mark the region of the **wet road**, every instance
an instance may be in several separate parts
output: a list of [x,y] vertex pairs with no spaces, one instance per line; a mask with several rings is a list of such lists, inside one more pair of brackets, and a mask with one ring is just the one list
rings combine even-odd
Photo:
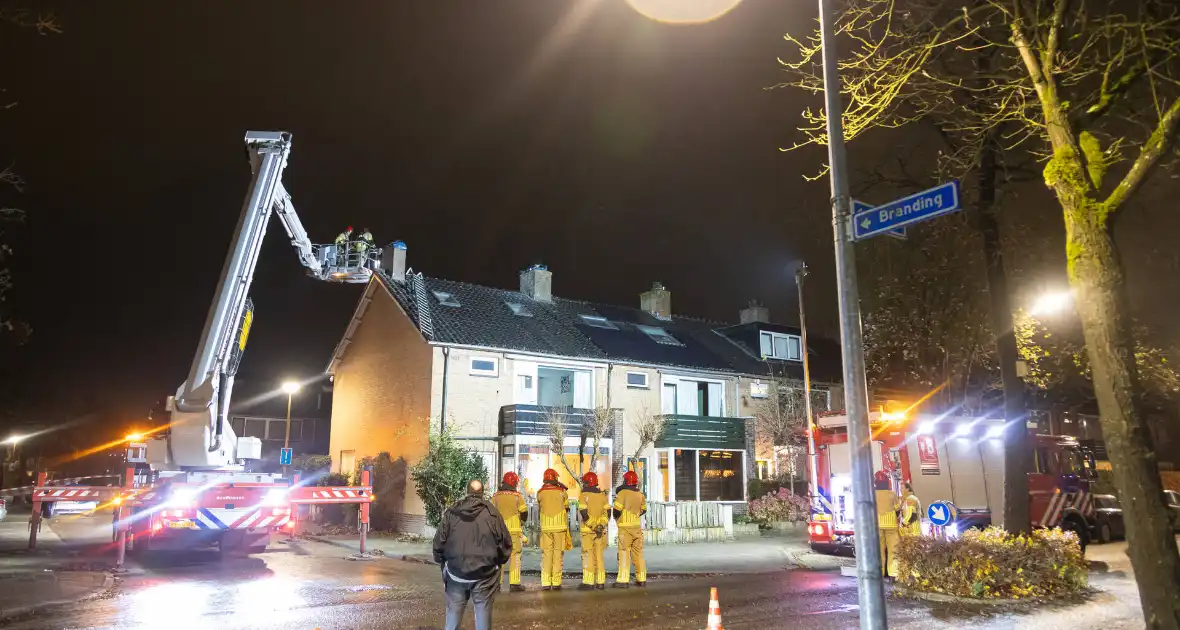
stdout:
[[[1,625],[4,630],[93,628],[193,630],[200,629],[334,629],[439,628],[443,623],[441,585],[437,567],[390,559],[356,562],[343,559],[344,551],[330,545],[303,541],[280,545],[256,557],[220,560],[213,551],[163,557],[152,563],[131,566],[133,570],[104,598],[61,607]],[[529,593],[501,593],[495,608],[496,628],[546,628],[624,627],[639,630],[703,628],[707,612],[709,586],[717,586],[726,628],[850,628],[858,626],[855,581],[835,574],[804,571],[781,571],[767,574],[652,580],[646,589],[579,592],[571,578],[562,592],[544,593],[536,590],[537,577],[526,577]],[[973,628],[1141,628],[1132,581],[1120,572],[1126,566],[1121,544],[1092,547],[1095,556],[1104,555],[1112,571],[1096,578],[1106,592],[1086,604],[1035,611],[981,611],[890,599],[888,607],[891,628],[944,628],[950,625]],[[102,517],[58,521],[54,528],[67,542],[88,537],[95,543],[77,559],[96,554],[103,536],[110,536]],[[472,627],[469,611],[465,628]]]

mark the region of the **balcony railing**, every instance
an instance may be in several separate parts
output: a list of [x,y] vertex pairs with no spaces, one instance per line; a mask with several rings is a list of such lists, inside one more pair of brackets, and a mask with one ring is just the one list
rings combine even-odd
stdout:
[[[595,410],[591,409],[539,406],[519,404],[502,406],[499,415],[499,427],[500,435],[550,435],[550,425],[555,422],[560,422],[563,426],[565,436],[575,437],[582,434],[583,425],[594,418]],[[611,422],[603,437],[609,438],[613,437],[613,422]],[[619,409],[611,409],[612,415],[620,413]]]
[[745,419],[740,418],[716,417],[676,414],[661,415],[665,422],[665,431],[661,439],[656,442],[655,447],[688,448],[746,449]]

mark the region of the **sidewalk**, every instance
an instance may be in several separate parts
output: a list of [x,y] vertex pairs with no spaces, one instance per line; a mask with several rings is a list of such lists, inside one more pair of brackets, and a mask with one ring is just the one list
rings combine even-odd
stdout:
[[[718,543],[646,546],[644,552],[649,575],[675,575],[729,573],[763,573],[795,568],[794,554],[807,551],[806,541],[775,537],[765,537],[757,539]],[[370,536],[367,542],[367,550],[379,551],[388,557],[419,562],[433,562],[430,541],[409,542]],[[359,539],[355,536],[309,536],[308,539],[332,545],[353,553],[359,553]],[[522,571],[529,574],[539,574],[541,553],[536,547],[525,547],[522,554]],[[566,575],[580,575],[581,560],[580,549],[575,549],[564,554],[563,565]],[[607,548],[604,557],[607,573],[617,573],[617,553],[615,548]]]
[[64,547],[61,538],[51,528],[51,522],[44,522],[39,532],[37,552],[27,550],[29,514],[10,514],[4,521],[0,521],[0,554],[3,558],[3,570],[0,574],[0,619],[27,614],[46,607],[70,603],[96,596],[112,588],[114,580],[110,574],[100,571],[87,571],[61,570],[63,566],[78,565],[78,558],[55,553],[54,549]]

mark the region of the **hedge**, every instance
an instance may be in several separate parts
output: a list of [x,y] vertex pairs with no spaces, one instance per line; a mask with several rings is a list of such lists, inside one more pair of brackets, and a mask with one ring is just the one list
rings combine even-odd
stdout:
[[1057,597],[1078,592],[1087,587],[1088,565],[1084,559],[1075,534],[1058,529],[1036,530],[1030,535],[1012,535],[996,526],[983,530],[969,530],[957,539],[946,540],[929,537],[903,537],[898,548],[899,569],[898,584],[914,590],[981,599],[1015,599]]

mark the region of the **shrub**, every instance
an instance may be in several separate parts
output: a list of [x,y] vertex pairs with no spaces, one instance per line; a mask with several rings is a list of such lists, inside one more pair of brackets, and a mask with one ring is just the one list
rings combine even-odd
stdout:
[[928,537],[903,537],[898,548],[899,570],[898,583],[916,590],[983,599],[1017,599],[1061,596],[1079,591],[1087,585],[1088,566],[1083,557],[1075,533],[1058,530],[1035,530],[1030,536],[1012,535],[996,526],[983,530],[969,530],[957,539],[945,540]]
[[809,514],[809,503],[806,497],[793,494],[786,488],[780,488],[775,492],[768,493],[761,498],[750,501],[747,513],[751,520],[761,523],[768,523],[777,521],[790,522],[806,520]]
[[306,475],[319,473],[328,471],[331,467],[332,461],[330,455],[314,454],[302,454],[295,457],[292,462],[291,468]]
[[479,479],[487,486],[488,472],[482,458],[475,452],[460,445],[449,432],[434,433],[430,436],[428,453],[419,463],[410,468],[410,474],[416,486],[418,496],[423,501],[428,524],[433,527],[437,527],[445,510],[462,497],[470,480]]

